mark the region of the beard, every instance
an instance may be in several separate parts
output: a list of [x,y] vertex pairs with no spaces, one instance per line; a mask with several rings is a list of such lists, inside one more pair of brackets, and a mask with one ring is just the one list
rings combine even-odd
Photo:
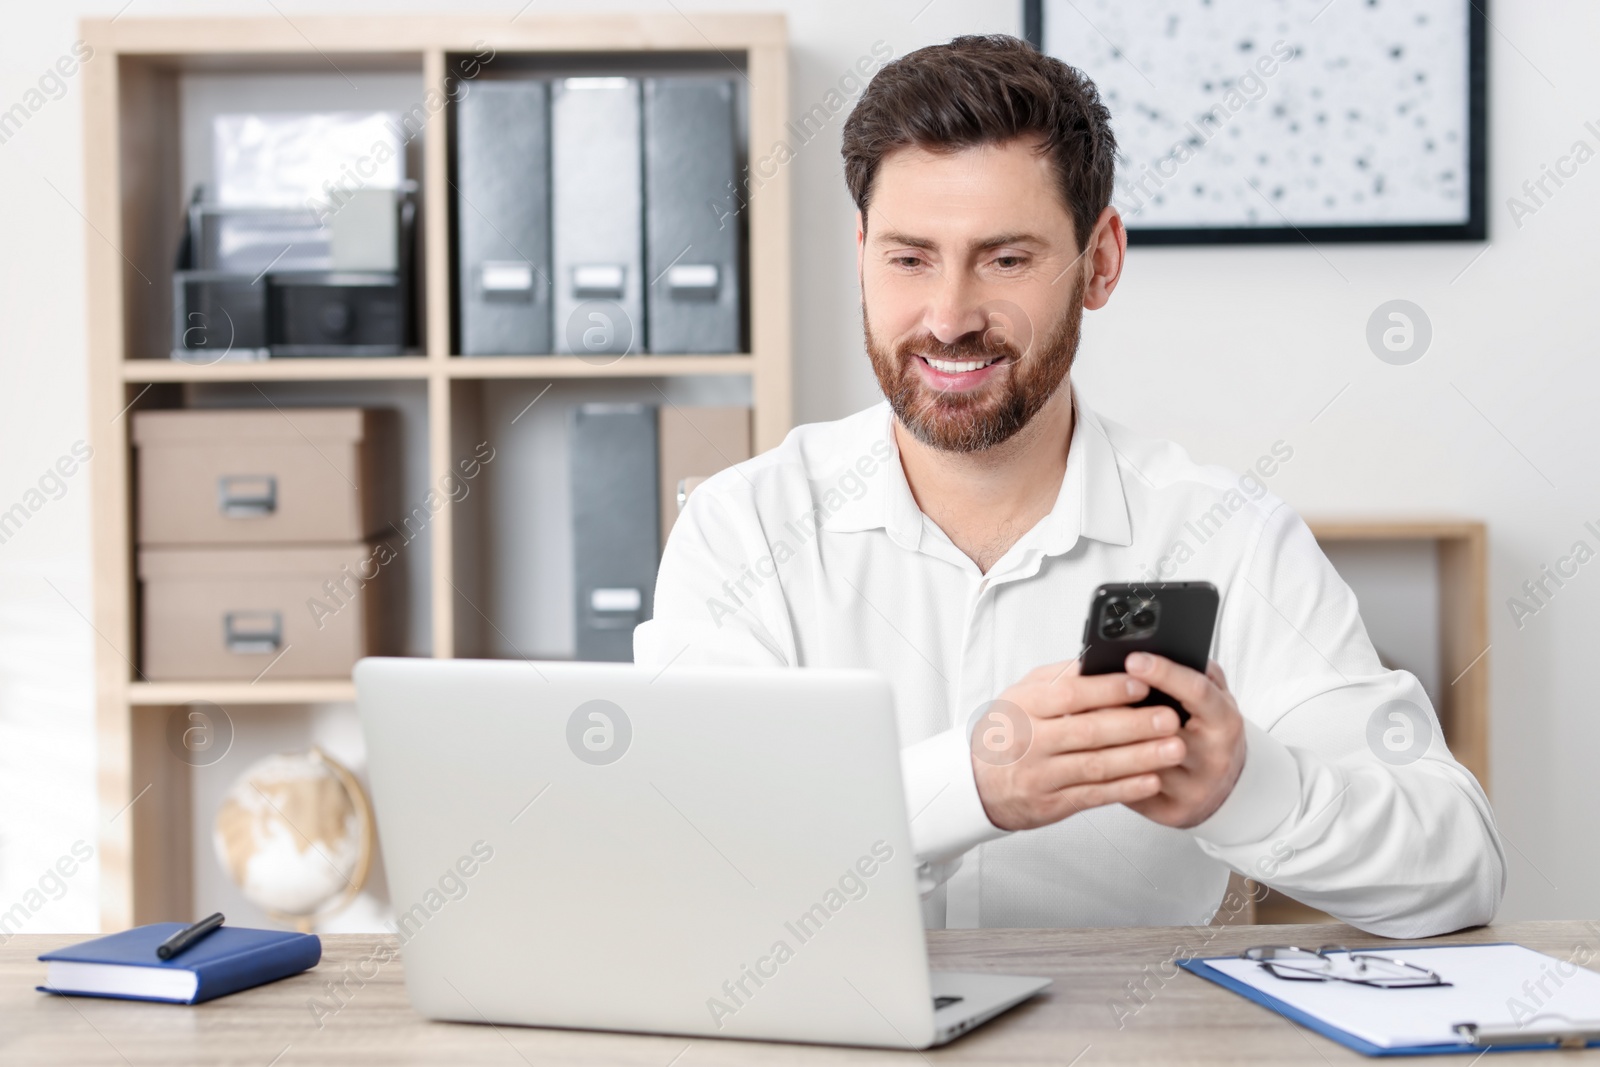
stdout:
[[[1012,438],[1043,408],[1068,375],[1078,347],[1083,310],[1082,283],[1075,285],[1063,315],[1044,339],[1028,336],[1026,315],[1010,304],[985,316],[1003,323],[944,344],[924,331],[897,344],[892,351],[881,345],[874,335],[864,301],[862,311],[867,350],[878,382],[898,421],[922,443],[944,452],[969,453],[990,449]],[[915,362],[920,356],[953,361],[992,360],[998,357],[1006,366],[974,389],[956,393],[938,390],[925,383]]]

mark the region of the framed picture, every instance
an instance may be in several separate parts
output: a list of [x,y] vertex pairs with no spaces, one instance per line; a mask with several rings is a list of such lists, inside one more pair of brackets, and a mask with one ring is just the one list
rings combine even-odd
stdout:
[[1095,82],[1110,112],[1119,147],[1114,199],[1134,244],[1484,240],[1486,236],[1486,0],[1141,0],[1024,0],[1024,33],[1035,47],[1080,69]]

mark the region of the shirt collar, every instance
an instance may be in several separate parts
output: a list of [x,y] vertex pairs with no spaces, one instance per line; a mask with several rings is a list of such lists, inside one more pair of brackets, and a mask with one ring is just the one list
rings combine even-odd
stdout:
[[[1018,543],[1052,556],[1072,550],[1080,536],[1109,544],[1128,546],[1132,541],[1127,499],[1116,452],[1099,417],[1081,404],[1074,391],[1074,428],[1061,489],[1052,510]],[[926,520],[914,499],[901,466],[893,429],[894,416],[886,400],[842,424],[846,431],[835,454],[846,458],[889,454],[890,461],[875,463],[872,475],[863,475],[867,491],[846,499],[823,518],[822,527],[832,532],[851,532],[882,528],[899,546],[914,550],[921,546]],[[833,483],[826,478],[812,489],[824,493]]]
[[[900,462],[898,446],[893,431],[894,416],[887,399],[838,425],[842,431],[833,451],[833,459],[820,481],[813,476],[812,495],[826,513],[821,527],[833,532],[855,532],[883,528],[897,545],[913,550],[919,546],[924,518],[911,493]],[[860,471],[860,457],[873,457],[867,468],[873,473],[864,476],[866,491],[845,498],[839,506],[829,509],[827,492],[852,469]]]

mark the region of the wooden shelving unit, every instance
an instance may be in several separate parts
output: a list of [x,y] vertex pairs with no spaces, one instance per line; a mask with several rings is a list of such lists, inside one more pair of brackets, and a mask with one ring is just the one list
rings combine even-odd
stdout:
[[[791,425],[789,175],[785,167],[748,184],[748,353],[730,356],[635,356],[610,362],[570,357],[461,358],[451,351],[449,107],[430,113],[422,133],[420,189],[421,355],[379,359],[288,359],[193,366],[167,360],[172,256],[187,190],[182,187],[182,80],[185,74],[308,73],[361,77],[363,72],[415,74],[420,95],[446,92],[450,57],[492,46],[497,57],[555,56],[578,63],[595,56],[692,54],[710,70],[738,72],[746,92],[747,142],[754,156],[783,139],[788,83],[787,35],[783,16],[710,14],[590,15],[524,13],[514,18],[469,15],[86,19],[80,32],[95,54],[84,66],[89,378],[93,500],[93,553],[102,927],[108,931],[159,919],[191,917],[190,768],[168,749],[164,735],[170,709],[195,701],[242,705],[348,702],[355,696],[349,681],[149,682],[138,677],[129,411],[174,400],[174,391],[209,383],[414,383],[426,393],[428,483],[452,470],[483,382],[508,379],[598,380],[733,375],[748,378],[756,449],[776,446]],[[453,537],[455,512],[448,507],[432,521],[429,561],[431,655],[455,656],[463,615],[453,580],[462,564]]]
[[1308,521],[1315,536],[1324,546],[1347,542],[1426,542],[1436,546],[1438,569],[1441,686],[1436,707],[1444,737],[1456,759],[1475,775],[1487,793],[1490,787],[1488,750],[1489,650],[1487,531],[1483,522],[1456,520],[1349,520],[1315,519]]

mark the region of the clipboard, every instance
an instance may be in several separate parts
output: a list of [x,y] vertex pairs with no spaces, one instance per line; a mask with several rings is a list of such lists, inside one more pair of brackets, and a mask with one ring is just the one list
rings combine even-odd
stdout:
[[[1571,960],[1561,960],[1512,943],[1368,949],[1385,956],[1420,954],[1417,959],[1452,983],[1448,986],[1413,989],[1379,989],[1342,982],[1304,982],[1278,979],[1251,961],[1232,956],[1177,961],[1181,968],[1232,991],[1365,1056],[1378,1057],[1586,1047],[1600,1045],[1600,975]],[[1384,1021],[1372,1019],[1379,1010],[1410,1015],[1406,1025],[1432,1039],[1390,1040],[1377,1034]],[[1509,1020],[1502,1006],[1514,1000],[1529,1011]],[[1531,996],[1522,983],[1541,978],[1545,996],[1536,985]],[[1413,998],[1409,1000],[1378,1000],[1374,998]]]

